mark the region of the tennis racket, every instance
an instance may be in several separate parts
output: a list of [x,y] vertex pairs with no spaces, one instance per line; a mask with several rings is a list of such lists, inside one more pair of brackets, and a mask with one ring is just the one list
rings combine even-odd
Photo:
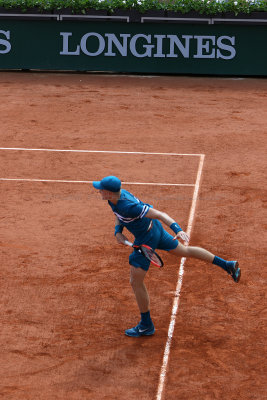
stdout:
[[134,248],[135,250],[139,252],[146,258],[154,265],[160,268],[162,268],[164,264],[161,258],[150,246],[144,244],[137,246],[139,245],[132,245],[134,244],[128,241],[125,241],[124,243],[129,246]]

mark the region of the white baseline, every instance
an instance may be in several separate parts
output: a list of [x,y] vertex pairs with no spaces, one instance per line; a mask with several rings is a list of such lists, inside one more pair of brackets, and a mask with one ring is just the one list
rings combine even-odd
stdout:
[[5,151],[3,150],[16,151],[33,151],[54,152],[61,152],[92,153],[97,153],[118,154],[126,154],[131,155],[129,154],[138,155],[152,155],[173,156],[197,156],[199,157],[203,155],[201,154],[191,154],[173,153],[143,152],[137,152],[119,151],[115,151],[93,150],[85,150],[63,149],[52,149],[36,148],[38,149],[30,148],[10,148],[0,147],[0,150]]

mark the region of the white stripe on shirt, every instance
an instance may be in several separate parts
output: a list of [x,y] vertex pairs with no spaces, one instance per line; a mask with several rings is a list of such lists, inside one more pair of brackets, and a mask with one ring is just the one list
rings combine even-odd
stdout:
[[144,206],[139,216],[132,218],[124,217],[119,214],[115,212],[114,213],[118,218],[120,220],[125,223],[129,223],[134,221],[134,220],[143,218],[144,216],[147,212],[149,208],[147,205],[144,205]]

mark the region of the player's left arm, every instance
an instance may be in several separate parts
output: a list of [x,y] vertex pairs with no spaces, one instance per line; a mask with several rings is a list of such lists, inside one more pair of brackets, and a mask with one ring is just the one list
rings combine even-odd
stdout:
[[159,220],[169,227],[174,231],[175,235],[174,239],[179,238],[187,242],[189,242],[189,236],[182,229],[177,222],[166,213],[155,209],[153,208],[149,208],[148,212],[146,213],[146,217],[153,219],[157,219]]

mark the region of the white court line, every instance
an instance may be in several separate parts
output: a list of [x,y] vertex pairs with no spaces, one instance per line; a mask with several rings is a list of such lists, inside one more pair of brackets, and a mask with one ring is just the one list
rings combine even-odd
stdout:
[[[36,182],[65,183],[83,183],[90,184],[94,182],[92,181],[86,181],[66,180],[60,180],[40,179],[36,179],[16,178],[0,178],[0,181],[10,181],[31,182]],[[196,185],[194,184],[186,184],[160,183],[133,182],[122,182],[123,185],[142,185],[163,186],[178,186],[189,187],[193,187]]]
[[97,153],[118,154],[126,154],[131,155],[129,154],[148,155],[153,155],[174,156],[196,156],[200,157],[204,154],[196,154],[164,153],[142,152],[137,152],[119,151],[115,151],[93,150],[83,150],[61,149],[48,149],[36,148],[38,149],[30,148],[8,148],[0,147],[0,150],[21,151],[34,151],[55,152],[61,152],[92,153]]
[[[167,368],[168,364],[171,345],[174,330],[178,308],[183,276],[184,272],[184,266],[186,259],[184,256],[181,260],[179,269],[178,278],[173,304],[171,318],[168,331],[168,335],[165,347],[162,365],[160,375],[158,387],[156,400],[162,400],[162,396],[164,388]],[[193,197],[187,228],[187,234],[190,236],[192,229],[198,195],[199,191],[200,183],[203,167],[205,155],[201,155],[197,175]]]

